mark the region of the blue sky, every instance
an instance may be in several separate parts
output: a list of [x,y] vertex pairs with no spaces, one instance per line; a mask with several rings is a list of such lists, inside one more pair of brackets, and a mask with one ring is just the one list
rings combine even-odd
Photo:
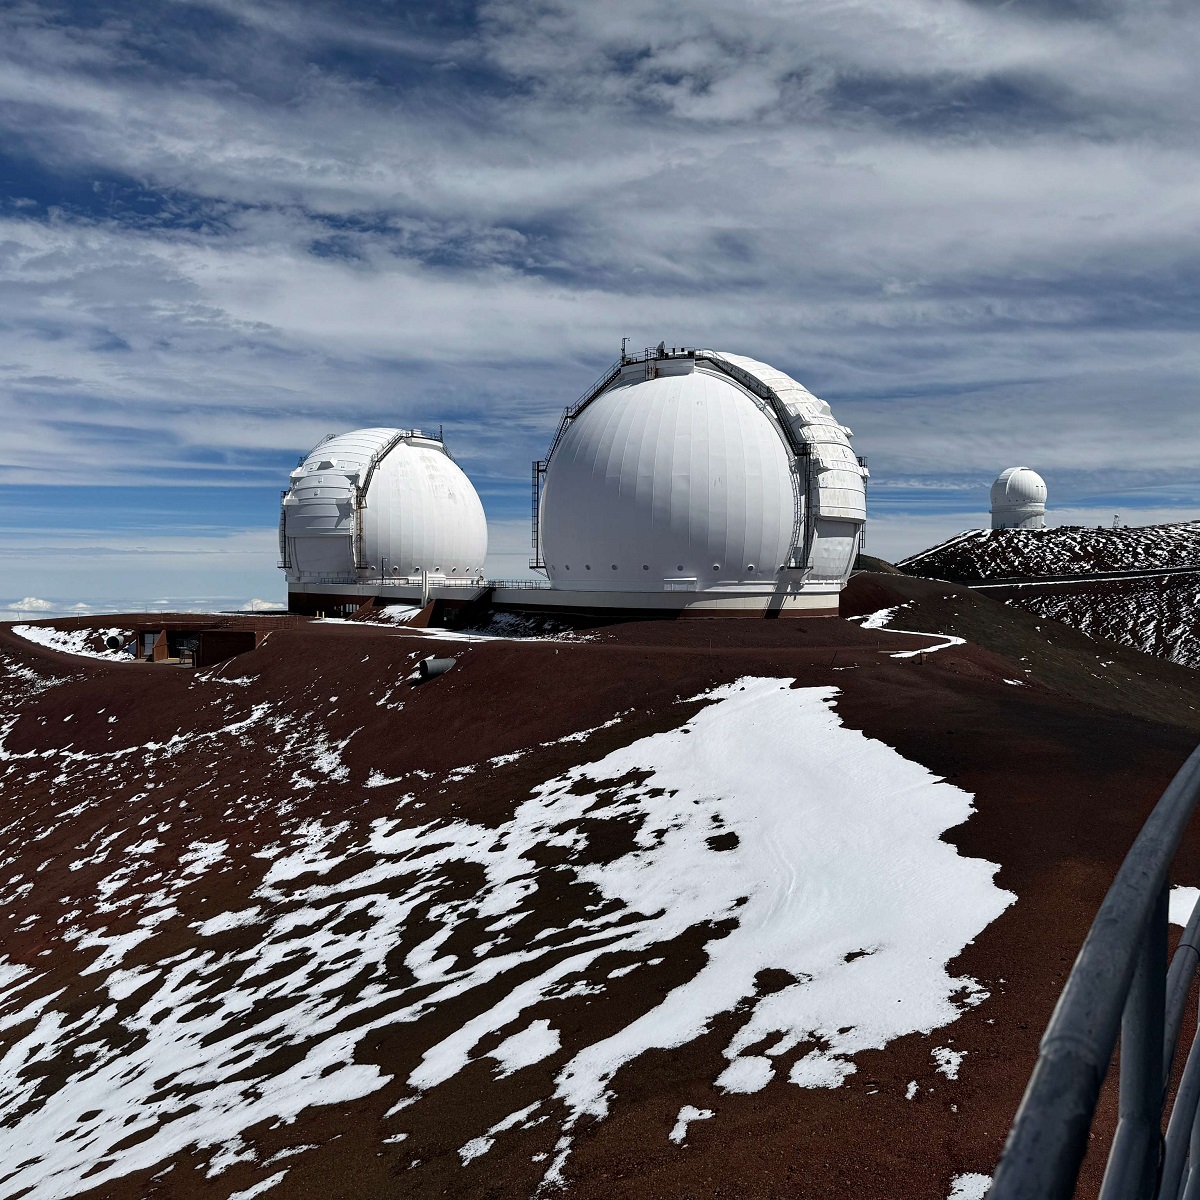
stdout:
[[629,0],[408,4],[237,1],[49,4],[13,2],[0,9],[0,601],[0,613],[33,596],[55,606],[235,602],[283,597],[274,544],[277,495],[298,455],[326,433],[368,423],[444,427],[451,449],[478,486],[491,519],[491,574],[521,574],[528,551],[528,461],[544,452],[561,409],[615,358],[621,342],[701,345],[753,355],[787,370],[832,404],[872,466],[870,548],[894,558],[982,520],[988,483],[1005,465],[1030,464],[1047,477],[1054,521],[1143,523],[1199,517],[1200,142],[1194,96],[1200,15],[1175,0],[980,3],[975,0]]

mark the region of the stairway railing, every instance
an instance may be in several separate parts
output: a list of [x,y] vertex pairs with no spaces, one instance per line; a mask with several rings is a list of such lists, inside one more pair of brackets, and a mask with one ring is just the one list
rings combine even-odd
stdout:
[[1105,1200],[1200,1200],[1200,1131],[1196,1120],[1200,1095],[1200,1037],[1193,1038],[1164,1139],[1161,1129],[1183,1014],[1200,958],[1200,902],[1196,906],[1167,970],[1168,872],[1200,798],[1200,747],[1173,778],[1135,840],[1100,907],[1043,1036],[1038,1059],[995,1174],[987,1200],[1066,1200],[1073,1196],[1102,1086],[1119,1036],[1119,1122],[1109,1153],[1100,1195]]

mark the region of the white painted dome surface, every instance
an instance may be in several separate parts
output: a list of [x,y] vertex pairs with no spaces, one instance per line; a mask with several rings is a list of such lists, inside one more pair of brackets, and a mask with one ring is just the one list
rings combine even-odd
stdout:
[[320,443],[291,475],[291,486],[284,498],[281,519],[281,549],[289,583],[353,583],[375,579],[416,577],[423,569],[432,576],[450,579],[480,577],[487,551],[486,517],[474,486],[437,440],[395,428],[370,428],[337,435]]
[[777,588],[780,573],[804,537],[806,468],[795,459],[773,405],[737,381],[745,376],[773,388],[800,440],[812,445],[811,488],[814,519],[809,577],[840,586],[852,566],[865,516],[864,475],[850,446],[848,431],[834,420],[828,406],[785,375],[753,360],[705,351],[693,358],[679,357],[632,363],[568,424],[548,463],[540,514],[542,556],[552,585],[564,590],[641,591]]
[[1041,476],[1028,467],[1012,467],[1003,471],[992,485],[990,493],[992,529],[1015,528],[1024,529],[1044,528],[1047,493],[1046,485]]

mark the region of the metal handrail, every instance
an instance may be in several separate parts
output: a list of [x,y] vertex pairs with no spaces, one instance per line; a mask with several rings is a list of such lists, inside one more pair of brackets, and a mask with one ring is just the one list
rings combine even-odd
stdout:
[[[430,587],[435,590],[449,588],[483,590],[501,588],[505,589],[548,590],[552,586],[548,581],[536,579],[488,579],[479,577],[430,579]],[[387,576],[371,585],[386,588],[419,588],[419,581],[410,576]]]
[[[1175,775],[1137,836],[1106,895],[1077,958],[1041,1042],[1039,1056],[988,1193],[988,1200],[1067,1200],[1073,1196],[1099,1095],[1120,1033],[1119,1120],[1101,1187],[1101,1200],[1176,1200],[1200,1196],[1200,1141],[1196,1129],[1196,1109],[1200,1094],[1200,1043],[1193,1041],[1173,1111],[1164,1150],[1161,1121],[1184,1008],[1199,960],[1200,903],[1196,907],[1167,973],[1168,871],[1200,798],[1200,747]],[[1182,1145],[1191,1145],[1190,1162]]]

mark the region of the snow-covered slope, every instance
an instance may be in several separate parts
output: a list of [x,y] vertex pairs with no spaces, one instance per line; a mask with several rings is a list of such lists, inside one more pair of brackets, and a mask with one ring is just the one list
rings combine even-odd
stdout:
[[[11,627],[13,633],[35,643],[66,653],[115,661],[129,661],[131,655],[123,648],[134,635],[130,630],[114,627],[110,628],[65,630],[47,625],[16,624]],[[121,643],[121,648],[113,649],[106,644],[109,637],[116,637]]]
[[[1093,638],[1104,639],[1187,666],[1200,666],[1200,521],[1166,525],[1112,529],[1071,527],[1037,530],[969,531],[901,562],[900,566],[907,574],[964,582],[991,581],[989,596],[1075,628]],[[1105,574],[1131,572],[1130,578],[1104,578]]]
[[1066,526],[1039,530],[971,530],[897,564],[909,574],[960,581],[1186,568],[1200,568],[1200,521],[1141,527],[1099,528]]
[[[33,1200],[67,1197],[193,1151],[211,1177],[256,1155],[247,1132],[264,1121],[291,1121],[306,1106],[351,1101],[391,1084],[389,1139],[402,1140],[428,1097],[474,1062],[499,1079],[544,1062],[541,1092],[527,1084],[519,1106],[496,1121],[487,1116],[458,1150],[464,1162],[486,1155],[508,1129],[541,1125],[557,1132],[542,1178],[560,1181],[579,1121],[604,1119],[616,1073],[645,1054],[690,1043],[724,1013],[744,1015],[713,1084],[719,1092],[757,1093],[781,1070],[798,1087],[836,1088],[855,1068],[852,1055],[907,1033],[943,1027],[986,994],[973,980],[948,974],[946,964],[1014,899],[992,883],[995,865],[962,857],[938,836],[971,815],[971,797],[837,720],[834,688],[791,689],[789,679],[746,678],[708,693],[692,719],[546,781],[499,826],[407,816],[403,780],[363,837],[343,822],[288,818],[245,882],[245,905],[186,923],[178,902],[229,864],[229,839],[194,837],[172,865],[155,855],[183,814],[162,810],[146,790],[131,796],[99,837],[59,836],[74,869],[101,865],[99,913],[88,914],[89,875],[65,902],[63,938],[81,959],[84,985],[64,1008],[38,968],[6,965],[0,1023],[24,1030],[4,1058],[0,1127],[0,1187]],[[245,717],[159,744],[38,756],[58,771],[64,798],[75,779],[119,785],[159,761],[252,740],[271,751],[295,790],[350,783],[338,743],[260,703]],[[571,999],[604,995],[615,980],[652,968],[678,939],[723,925],[698,970],[656,1004],[628,1008],[622,1021],[577,1028]],[[368,1047],[387,1031],[402,1032],[414,1059],[399,1078],[372,1061]],[[552,875],[578,899],[555,920],[538,911]],[[596,829],[626,828],[622,853],[598,853]],[[23,870],[9,876],[0,903],[9,904],[33,885]],[[769,970],[793,981],[763,996],[754,981]],[[5,777],[19,776],[24,762],[0,745]],[[447,790],[482,765],[470,763],[445,776]],[[229,797],[244,812],[256,797]],[[479,881],[462,895],[463,874]]]
[[1104,639],[1190,667],[1200,667],[1200,572],[1179,575],[1112,580],[1098,580],[1084,584],[1017,585],[999,590],[997,598],[1036,614],[1057,620],[1097,639]]
[[[282,628],[255,650],[203,672],[137,667],[62,654],[0,629],[0,1145],[0,1196],[126,1200],[194,1195],[297,1200],[309,1195],[492,1198],[806,1194],[814,1200],[891,1198],[897,1144],[927,1148],[907,1170],[913,1195],[947,1197],[955,1180],[991,1171],[1037,1041],[1037,1023],[1078,929],[1062,922],[1060,844],[1086,916],[1095,888],[1079,876],[1078,805],[1095,811],[1098,769],[1129,771],[1130,757],[1079,755],[1090,737],[1114,746],[1111,714],[1078,716],[1020,664],[990,657],[958,636],[920,634],[921,605],[901,598],[869,609],[864,628],[848,621],[653,623],[565,639],[440,640],[457,668],[425,685],[407,682],[430,643],[413,630],[349,623]],[[1129,744],[1152,792],[1183,735],[1141,726]],[[1144,798],[1124,784],[1121,808],[1104,827],[1123,848]],[[1039,755],[1025,779],[1026,705],[1038,706]],[[1102,852],[1094,883],[1102,890],[1113,866]],[[1021,821],[1005,834],[1015,788]]]

